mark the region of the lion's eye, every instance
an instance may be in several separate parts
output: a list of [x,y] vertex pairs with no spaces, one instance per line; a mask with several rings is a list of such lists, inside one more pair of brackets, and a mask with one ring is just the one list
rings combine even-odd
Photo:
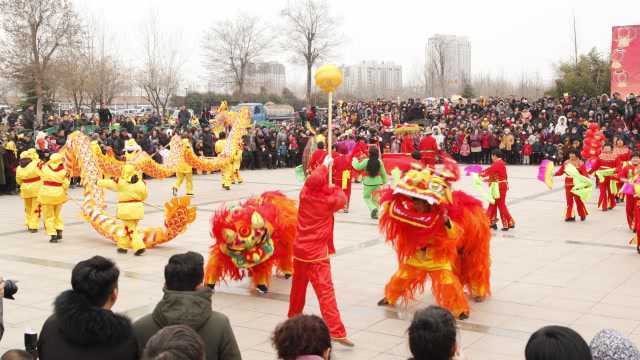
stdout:
[[430,183],[429,188],[430,191],[436,192],[440,192],[443,188],[444,187],[440,184],[436,183]]

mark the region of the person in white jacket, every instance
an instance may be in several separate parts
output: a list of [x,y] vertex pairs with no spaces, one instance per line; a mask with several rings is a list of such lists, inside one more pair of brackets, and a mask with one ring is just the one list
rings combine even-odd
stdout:
[[556,126],[555,125],[554,133],[560,135],[564,135],[567,129],[567,119],[565,116],[561,116],[558,118],[558,122]]

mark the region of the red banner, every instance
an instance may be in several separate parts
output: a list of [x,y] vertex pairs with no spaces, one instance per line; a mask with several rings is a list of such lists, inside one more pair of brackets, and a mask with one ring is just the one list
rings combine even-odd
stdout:
[[611,68],[611,94],[616,92],[620,93],[623,99],[630,93],[640,94],[640,25],[631,25],[629,26],[617,26],[612,28]]

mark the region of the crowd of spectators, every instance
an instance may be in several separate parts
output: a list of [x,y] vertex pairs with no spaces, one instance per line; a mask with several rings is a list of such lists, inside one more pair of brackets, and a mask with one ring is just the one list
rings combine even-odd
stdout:
[[[38,358],[44,360],[69,359],[217,360],[240,360],[241,354],[228,318],[222,313],[212,310],[211,298],[214,291],[203,285],[203,258],[197,252],[172,255],[164,269],[165,284],[163,297],[151,313],[133,322],[127,316],[111,311],[120,296],[118,283],[120,271],[114,262],[101,256],[95,256],[77,263],[71,272],[71,289],[64,291],[55,298],[53,314],[43,324],[35,349],[11,349],[0,356],[1,360],[26,360]],[[597,333],[589,344],[576,332],[568,327],[551,325],[543,327],[531,335],[524,350],[525,360],[640,360],[640,351],[627,337],[615,330],[605,329]],[[407,330],[408,348],[412,356],[411,360],[466,360],[454,318],[448,310],[437,306],[430,306],[416,311]],[[322,318],[314,315],[297,315],[277,325],[272,334],[271,341],[279,360],[331,360],[332,343],[328,328]],[[2,302],[0,299],[0,328],[2,324]],[[4,288],[0,286],[0,298]]]
[[[618,94],[593,98],[566,95],[560,98],[544,97],[531,102],[526,98],[480,97],[476,99],[463,98],[390,101],[380,99],[372,101],[338,102],[334,107],[334,141],[362,139],[369,143],[379,144],[381,152],[401,152],[407,148],[417,149],[426,130],[433,133],[440,149],[448,153],[460,162],[486,164],[490,162],[490,153],[495,149],[501,149],[508,164],[537,164],[545,158],[560,163],[573,151],[582,147],[583,136],[590,122],[598,123],[610,143],[619,139],[632,149],[640,148],[640,101],[632,94],[624,99]],[[85,130],[105,148],[111,148],[116,156],[123,156],[125,140],[133,137],[158,163],[168,154],[167,147],[173,134],[179,134],[189,138],[196,153],[208,157],[215,156],[214,145],[217,139],[209,121],[216,116],[215,111],[202,111],[198,117],[182,106],[176,118],[162,118],[155,112],[142,116],[114,116],[103,104],[94,115],[67,113],[47,116],[46,124],[33,132],[35,121],[32,107],[21,112],[11,111],[0,115],[4,132],[0,171],[0,182],[3,192],[15,192],[15,184],[11,183],[11,169],[17,165],[16,158],[20,152],[35,145],[43,159],[65,144],[67,136],[74,130]],[[268,169],[297,166],[302,162],[304,149],[309,139],[320,132],[326,131],[327,109],[312,107],[300,111],[295,119],[286,122],[265,124],[251,128],[244,140],[242,169]],[[396,135],[394,128],[405,123],[418,123],[423,131],[407,136]],[[6,146],[10,141],[16,145],[16,151],[7,151]]]

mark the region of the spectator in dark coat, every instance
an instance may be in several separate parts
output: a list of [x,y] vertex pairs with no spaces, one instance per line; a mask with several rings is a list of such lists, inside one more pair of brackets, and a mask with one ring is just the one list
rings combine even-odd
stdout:
[[204,150],[204,156],[209,157],[215,156],[213,151],[214,147],[215,140],[214,142],[214,137],[210,130],[210,126],[206,126],[204,129],[202,137],[202,141]]
[[206,360],[241,360],[241,355],[234,334],[228,319],[224,314],[212,310],[211,300],[212,290],[202,286],[204,278],[204,258],[199,254],[192,251],[182,254],[173,255],[165,267],[165,286],[163,299],[156,306],[153,312],[136,321],[134,325],[134,331],[141,349],[160,329],[170,325],[187,325],[198,333],[205,340]]
[[110,126],[113,116],[109,109],[105,107],[106,106],[102,103],[100,104],[100,108],[98,111],[99,120],[99,124],[101,128],[106,128]]
[[178,123],[179,127],[183,129],[187,129],[191,119],[191,113],[187,110],[185,106],[182,106],[178,114]]
[[22,124],[25,129],[34,129],[35,121],[35,116],[33,108],[33,106],[32,105],[22,112]]
[[54,314],[47,319],[41,330],[37,348],[40,360],[56,360],[81,359],[104,360],[119,359],[117,360],[138,359],[138,348],[130,320],[126,317],[110,311],[118,297],[118,286],[119,270],[113,262],[101,256],[95,256],[79,263],[73,269],[71,279],[72,289],[62,292],[54,301]]

